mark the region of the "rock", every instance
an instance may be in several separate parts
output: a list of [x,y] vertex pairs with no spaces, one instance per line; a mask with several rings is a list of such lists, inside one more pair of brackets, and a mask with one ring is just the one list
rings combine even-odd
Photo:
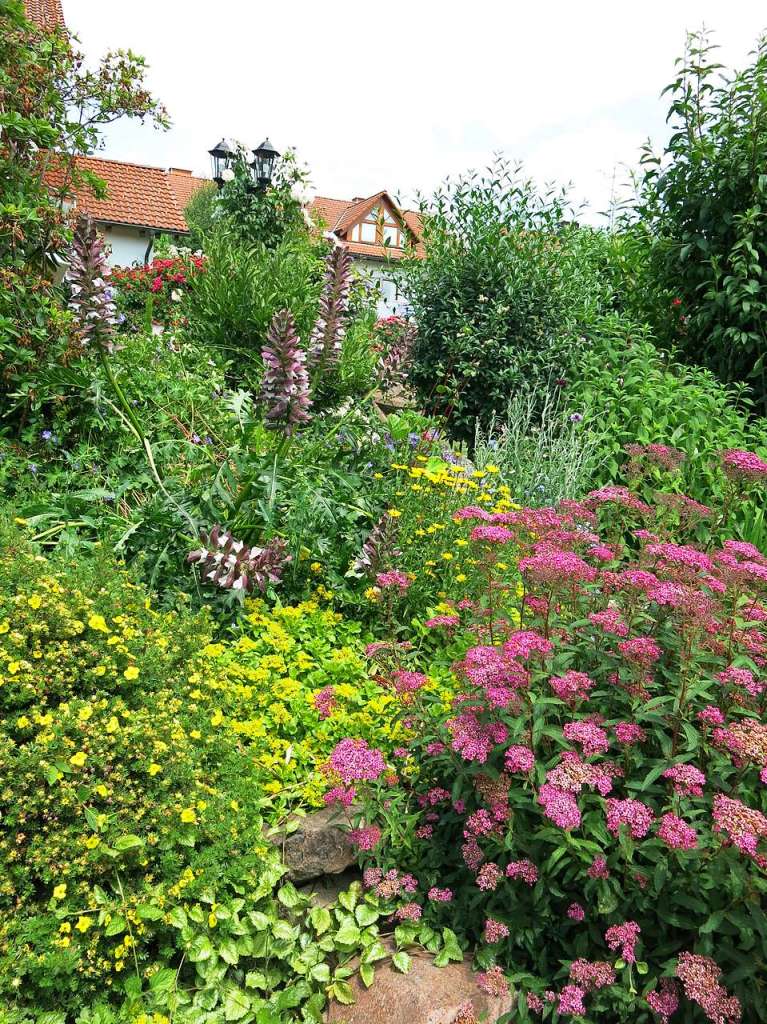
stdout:
[[301,891],[311,896],[314,906],[328,907],[337,902],[338,896],[343,892],[349,889],[353,882],[360,881],[361,875],[359,869],[351,868],[338,875],[324,876],[309,883],[301,886]]
[[295,831],[268,836],[269,841],[282,848],[283,859],[288,871],[288,876],[292,882],[304,882],[324,876],[339,874],[355,864],[355,856],[344,829],[345,819],[337,808],[331,806],[301,817],[296,816],[291,821],[299,823]]
[[370,989],[366,989],[358,977],[350,979],[356,1002],[351,1007],[332,1002],[327,1015],[328,1024],[452,1024],[461,1007],[468,1002],[472,1003],[475,1016],[490,1024],[512,1009],[512,996],[500,998],[488,996],[479,989],[469,963],[453,963],[443,968],[435,967],[431,955],[424,953],[412,954],[412,967],[407,974],[398,973],[389,963],[377,967],[374,981]]

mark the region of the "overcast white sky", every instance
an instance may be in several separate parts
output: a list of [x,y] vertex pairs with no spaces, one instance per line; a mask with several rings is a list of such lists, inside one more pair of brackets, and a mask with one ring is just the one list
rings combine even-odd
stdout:
[[640,4],[614,0],[464,0],[389,0],[385,4],[360,0],[170,0],[63,0],[68,25],[79,37],[89,58],[115,47],[132,48],[148,59],[150,87],[167,105],[174,124],[167,134],[129,123],[109,130],[104,156],[209,173],[207,151],[223,134],[255,146],[268,134],[279,150],[292,145],[311,168],[314,191],[336,197],[364,196],[385,188],[407,200],[418,190],[430,193],[446,175],[485,165],[497,150],[524,161],[529,172],[539,179],[573,183],[573,198],[587,200],[594,213],[608,207],[614,171],[619,182],[627,176],[621,165],[634,165],[643,140],[663,138],[666,103],[658,96],[673,74],[673,60],[682,53],[686,30],[705,25],[714,30],[723,63],[741,65],[760,32],[767,28],[765,0],[650,0]]

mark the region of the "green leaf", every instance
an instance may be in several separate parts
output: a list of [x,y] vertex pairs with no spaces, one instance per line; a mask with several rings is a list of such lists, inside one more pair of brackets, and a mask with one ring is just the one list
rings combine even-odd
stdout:
[[237,987],[230,987],[226,992],[224,996],[223,1003],[224,1016],[226,1021],[238,1021],[248,1013],[252,1005],[250,997],[241,989]]
[[290,909],[298,905],[303,899],[292,883],[288,882],[277,892],[277,898],[286,908]]
[[412,960],[409,954],[404,951],[399,951],[393,955],[392,962],[395,968],[400,972],[404,974],[408,973],[412,965]]
[[145,846],[144,840],[138,836],[129,834],[117,838],[112,844],[113,848],[119,852],[124,852]]
[[169,913],[169,922],[176,928],[180,930],[186,927],[188,923],[188,918],[183,908],[179,906],[175,906]]
[[353,990],[350,984],[345,981],[334,982],[329,992],[336,1001],[344,1005],[352,1005],[355,1001]]
[[358,900],[358,893],[353,889],[340,893],[338,899],[339,904],[347,910],[353,913]]
[[154,992],[158,993],[163,992],[169,992],[175,986],[177,974],[175,969],[170,968],[162,968],[151,976],[149,983],[150,989]]
[[272,919],[265,913],[258,911],[251,911],[248,916],[256,931],[262,931],[266,929],[270,926]]
[[192,940],[189,946],[188,953],[188,959],[195,963],[201,962],[209,959],[215,952],[215,951],[207,935],[197,935]]
[[360,929],[354,924],[352,919],[348,918],[343,921],[335,935],[335,939],[337,943],[344,945],[353,945],[359,942],[361,936]]
[[217,950],[219,954],[225,962],[231,965],[236,965],[239,961],[240,957],[237,945],[234,939],[228,938],[218,945]]
[[369,964],[361,964],[359,971],[360,977],[366,988],[369,988],[373,983],[375,975],[375,968]]
[[309,972],[312,979],[323,984],[328,984],[330,980],[330,969],[327,963],[322,962],[315,965]]
[[443,947],[449,959],[458,962],[463,961],[463,953],[458,942],[457,937],[453,931],[447,927],[442,930],[442,936],[444,945]]
[[288,941],[296,938],[296,930],[287,922],[283,920],[279,920],[274,923],[272,930],[272,933],[276,939],[283,941]]
[[85,814],[86,820],[90,828],[95,832],[100,831],[99,824],[99,817],[91,808],[85,808]]
[[105,936],[109,937],[117,935],[125,931],[127,924],[126,920],[122,914],[114,914],[104,930]]
[[332,920],[330,913],[325,907],[314,907],[310,913],[310,920],[318,936],[324,934],[330,927]]
[[355,913],[355,917],[360,927],[366,927],[376,922],[380,916],[378,911],[371,907],[365,904],[361,904],[356,907]]
[[266,976],[263,971],[251,971],[246,974],[245,981],[246,988],[267,989],[268,987],[268,982]]
[[143,920],[155,921],[161,919],[164,915],[162,908],[154,904],[144,904],[137,907],[137,916]]
[[366,964],[371,964],[377,961],[388,958],[389,952],[380,940],[375,940],[364,952],[362,958],[362,962]]

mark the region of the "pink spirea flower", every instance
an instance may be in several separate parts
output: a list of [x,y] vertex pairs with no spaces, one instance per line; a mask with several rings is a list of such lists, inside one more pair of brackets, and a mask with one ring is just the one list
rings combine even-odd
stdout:
[[366,868],[363,872],[363,886],[367,889],[373,888],[380,883],[383,877],[383,871],[379,868]]
[[567,907],[567,917],[572,920],[579,922],[585,920],[585,911],[581,904],[574,902]]
[[453,628],[460,624],[460,617],[455,615],[440,614],[429,619],[423,624],[428,628],[438,628],[443,627],[449,629]]
[[659,1016],[661,1024],[669,1024],[670,1017],[675,1013],[679,1006],[678,984],[672,979],[662,978],[659,988],[648,994],[646,1000],[651,1009]]
[[560,676],[551,678],[548,683],[557,697],[567,703],[571,704],[587,698],[590,690],[594,687],[595,683],[586,673],[571,670]]
[[505,527],[496,525],[481,525],[474,528],[470,534],[471,541],[493,544],[506,544],[514,538],[514,534]]
[[505,751],[504,760],[506,769],[511,772],[517,772],[528,773],[534,768],[535,760],[532,750],[525,746],[521,745],[512,745]]
[[579,959],[570,964],[569,976],[572,981],[587,991],[594,991],[613,984],[616,977],[615,971],[611,964],[603,961],[588,961],[584,959]]
[[690,546],[668,543],[648,544],[645,550],[663,563],[684,567],[700,572],[711,572],[714,568],[714,563],[708,555]]
[[432,837],[434,829],[432,825],[423,825],[418,827],[415,831],[415,836],[419,839],[427,839]]
[[484,855],[475,838],[470,838],[462,846],[461,850],[463,859],[468,869],[474,873],[477,872],[484,859]]
[[541,634],[534,630],[519,630],[509,635],[503,646],[504,653],[509,657],[526,660],[538,655],[545,657],[553,651],[553,644]]
[[629,630],[621,615],[616,609],[609,608],[602,611],[589,614],[589,620],[592,624],[601,628],[604,632],[623,637],[628,635]]
[[402,594],[410,587],[412,582],[406,574],[397,570],[393,570],[386,572],[376,574],[376,581],[377,585],[382,588],[397,588]]
[[627,660],[644,667],[648,667],[660,659],[662,651],[658,644],[650,637],[637,637],[623,641],[618,644],[618,649]]
[[729,667],[717,674],[716,678],[725,685],[734,686],[745,690],[749,695],[757,697],[761,695],[765,688],[765,684],[756,680],[752,672],[746,669],[733,666]]
[[725,717],[722,711],[717,707],[710,704],[697,713],[697,718],[702,724],[713,726],[719,726],[724,725]]
[[313,696],[313,704],[321,719],[325,719],[329,717],[336,703],[334,686],[330,685],[323,688]]
[[346,738],[338,743],[329,758],[330,767],[347,783],[358,780],[375,781],[385,771],[386,766],[383,755],[379,750],[369,747],[365,740]]
[[607,864],[606,858],[599,856],[594,859],[587,871],[587,873],[591,878],[598,879],[596,878],[606,879],[610,877],[610,873]]
[[707,1018],[715,1024],[739,1024],[742,1018],[742,1007],[737,997],[729,995],[724,987],[719,984],[721,970],[711,958],[683,951],[678,958],[676,974],[683,984],[685,996],[700,1006]]
[[507,736],[507,727],[499,722],[482,723],[473,711],[465,711],[446,723],[452,736],[451,746],[464,760],[477,762],[481,764],[485,763],[494,746],[504,742]]
[[662,777],[672,781],[675,794],[682,796],[702,796],[706,779],[705,774],[693,765],[687,763],[674,765],[663,771]]
[[626,745],[630,745],[644,741],[646,737],[645,731],[636,723],[626,722],[620,722],[615,725],[614,729],[616,737],[619,743]]
[[533,886],[538,878],[538,871],[535,865],[528,859],[524,859],[511,862],[506,866],[506,876],[515,879],[520,879],[525,882],[528,886]]
[[453,898],[453,891],[447,888],[432,887],[427,894],[428,899],[433,902],[446,903],[451,902]]
[[349,839],[359,850],[368,851],[374,848],[379,842],[381,838],[381,830],[375,826],[370,826],[352,830],[348,834]]
[[489,834],[497,829],[497,824],[488,810],[484,808],[480,808],[468,817],[465,824],[463,834],[465,838],[475,837]]
[[485,942],[489,944],[498,942],[509,936],[510,933],[508,927],[503,923],[489,917],[485,922],[483,937]]
[[492,517],[490,513],[478,506],[466,506],[454,512],[452,518],[456,521],[476,519],[483,521],[490,521]]
[[527,1008],[531,1011],[537,1013],[541,1013],[545,1006],[544,1002],[536,993],[528,992],[525,996],[527,1004]]
[[428,677],[422,673],[405,670],[395,670],[393,674],[393,681],[394,689],[399,693],[411,693],[416,692],[424,687],[428,681]]
[[610,950],[614,952],[620,949],[621,958],[628,964],[636,963],[635,948],[640,932],[640,927],[636,922],[628,921],[621,924],[609,927],[605,933],[605,940]]
[[672,813],[667,813],[662,816],[657,832],[660,839],[668,846],[673,849],[689,850],[697,847],[698,833],[682,819]]
[[399,921],[419,921],[422,915],[422,909],[420,905],[414,902],[410,902],[399,907],[395,913],[395,918]]
[[545,816],[565,830],[571,830],[579,827],[581,823],[581,814],[573,794],[548,783],[544,783],[539,789],[538,801],[543,807]]
[[628,825],[631,837],[637,839],[643,838],[648,832],[654,819],[651,809],[641,802],[630,798],[621,800],[609,798],[607,802],[606,818],[608,831],[617,836],[622,825]]
[[597,570],[572,551],[563,551],[546,546],[532,556],[519,561],[520,572],[538,584],[560,585],[572,582],[593,582],[597,576]]
[[650,507],[626,487],[621,485],[608,485],[600,489],[590,492],[587,497],[587,507],[595,507],[602,504],[611,503],[617,504],[629,509],[645,514],[652,513]]
[[583,1016],[586,1012],[586,1008],[583,1001],[585,994],[585,990],[579,986],[570,984],[564,986],[559,994],[557,1006],[557,1012],[561,1015],[576,1015]]
[[477,875],[476,882],[479,889],[486,891],[494,891],[497,887],[502,877],[501,869],[493,862],[487,862],[482,865]]
[[740,801],[718,793],[714,798],[713,809],[714,831],[725,833],[736,848],[749,857],[756,857],[760,840],[767,838],[767,818],[759,811],[749,807]]
[[734,449],[721,452],[720,457],[725,474],[732,479],[755,481],[767,479],[767,463],[755,453]]
[[479,988],[487,994],[496,997],[502,997],[508,994],[509,990],[508,983],[503,973],[502,967],[494,966],[483,972],[479,972],[476,976],[476,982]]
[[586,758],[609,750],[609,741],[606,731],[595,723],[588,720],[580,720],[565,724],[563,731],[566,739],[580,745]]
[[326,805],[330,805],[334,803],[338,803],[344,806],[348,807],[352,805],[356,796],[356,790],[352,787],[335,786],[323,795],[323,799]]

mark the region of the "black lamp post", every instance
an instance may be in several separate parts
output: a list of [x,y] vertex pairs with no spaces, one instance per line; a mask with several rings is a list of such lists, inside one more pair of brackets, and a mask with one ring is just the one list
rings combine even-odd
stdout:
[[235,151],[224,138],[215,146],[209,152],[211,158],[213,179],[220,189],[224,182],[224,171],[230,169],[235,156]]
[[262,190],[267,188],[271,182],[276,162],[280,154],[267,137],[257,149],[253,150],[253,160],[250,165],[252,176],[257,187]]

